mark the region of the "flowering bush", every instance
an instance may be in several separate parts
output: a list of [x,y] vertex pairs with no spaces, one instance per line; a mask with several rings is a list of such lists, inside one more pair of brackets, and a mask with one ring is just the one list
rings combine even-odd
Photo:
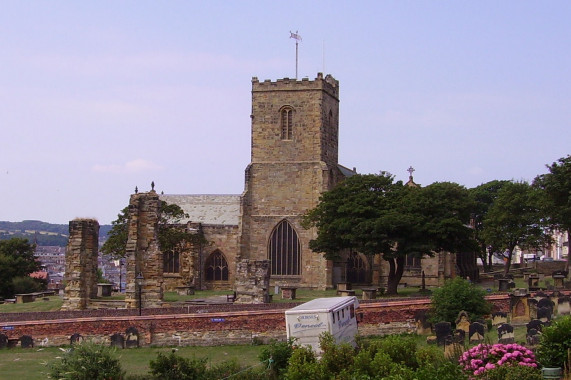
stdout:
[[534,353],[527,348],[517,344],[480,344],[463,353],[459,360],[460,365],[466,373],[473,375],[477,378],[481,378],[483,373],[499,366],[513,366],[518,365],[536,368],[537,365]]

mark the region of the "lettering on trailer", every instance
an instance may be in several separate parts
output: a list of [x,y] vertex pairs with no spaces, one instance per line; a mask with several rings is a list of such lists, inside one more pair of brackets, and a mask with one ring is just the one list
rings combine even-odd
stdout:
[[294,329],[299,330],[319,329],[325,329],[326,326],[324,322],[321,322],[313,324],[296,323],[293,325]]

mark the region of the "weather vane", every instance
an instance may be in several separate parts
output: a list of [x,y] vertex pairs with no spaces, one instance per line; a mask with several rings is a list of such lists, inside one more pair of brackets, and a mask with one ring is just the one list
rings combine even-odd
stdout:
[[290,31],[290,38],[292,38],[296,40],[296,75],[295,77],[297,80],[298,76],[298,45],[299,41],[302,41],[302,37],[298,34],[298,30],[294,33]]

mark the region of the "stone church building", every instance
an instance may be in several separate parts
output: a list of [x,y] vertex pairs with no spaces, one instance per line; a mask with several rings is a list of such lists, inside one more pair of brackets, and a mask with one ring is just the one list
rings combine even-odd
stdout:
[[[321,193],[332,188],[343,179],[356,173],[338,163],[339,123],[339,83],[332,76],[319,73],[314,80],[281,79],[276,81],[252,79],[251,148],[251,161],[245,170],[245,189],[241,195],[158,195],[161,200],[179,205],[190,217],[184,222],[188,228],[202,232],[208,243],[185,252],[163,252],[162,273],[163,289],[168,290],[180,286],[193,285],[198,289],[232,289],[235,280],[237,263],[241,260],[270,260],[270,284],[322,289],[334,287],[338,282],[382,286],[386,281],[389,266],[380,258],[372,259],[350,251],[338,262],[326,261],[322,255],[309,250],[309,241],[315,237],[315,229],[305,230],[301,225],[302,214],[317,205]],[[454,273],[454,255],[438,255],[434,258],[407,260],[407,269],[402,281],[411,285],[418,285],[424,269],[427,285],[437,285]]]

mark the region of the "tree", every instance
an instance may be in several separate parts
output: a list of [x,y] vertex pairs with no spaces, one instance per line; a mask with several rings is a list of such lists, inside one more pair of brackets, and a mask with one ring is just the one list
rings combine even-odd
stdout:
[[40,269],[40,263],[34,258],[35,246],[30,244],[27,239],[17,238],[0,241],[0,296],[6,298],[12,297],[14,293],[14,280],[22,277],[26,277],[31,273]]
[[[180,206],[161,201],[159,212],[158,235],[159,246],[162,251],[184,250],[188,244],[203,244],[205,240],[201,232],[197,233],[190,232],[180,225],[181,220],[189,217]],[[112,227],[108,234],[108,238],[100,249],[102,253],[116,257],[124,257],[126,253],[126,249],[128,237],[129,213],[129,208],[125,207],[118,215],[117,219],[112,222]]]
[[[549,173],[538,176],[534,181],[534,185],[545,191],[547,204],[545,205],[546,212],[550,217],[550,222],[554,227],[567,232],[567,240],[569,249],[571,249],[569,245],[571,226],[571,156],[567,156],[547,166]],[[569,260],[568,258],[566,271],[569,269]]]
[[467,312],[473,320],[477,320],[490,312],[491,308],[490,304],[485,299],[486,292],[481,288],[470,283],[470,282],[459,277],[446,281],[443,286],[434,290],[431,299],[431,319],[434,323],[443,321],[447,321],[454,324],[459,312],[463,310]]
[[483,221],[482,237],[487,244],[505,252],[506,263],[504,271],[505,276],[509,271],[514,250],[517,246],[523,249],[541,248],[549,238],[546,233],[541,207],[541,194],[539,190],[531,186],[526,182],[509,182],[504,184],[498,192],[494,202],[490,207]]
[[487,182],[469,190],[471,199],[472,199],[474,208],[472,214],[472,219],[474,230],[475,238],[478,243],[478,248],[477,253],[482,262],[483,266],[485,272],[490,272],[492,265],[492,260],[493,254],[498,251],[495,247],[489,246],[483,236],[484,220],[490,207],[491,207],[497,197],[498,191],[509,181],[501,180],[492,180],[494,181]]
[[323,253],[327,259],[335,259],[344,249],[353,249],[366,255],[382,254],[382,258],[389,263],[387,294],[395,294],[404,270],[405,259],[409,254],[415,257],[432,256],[437,252],[468,249],[473,241],[470,229],[466,226],[470,210],[467,190],[459,185],[451,183],[436,183],[424,188],[407,187],[400,182],[394,182],[394,177],[390,173],[382,172],[378,175],[356,175],[346,179],[333,189],[321,195],[319,204],[305,215],[303,223],[305,228],[316,227],[318,237],[310,242],[309,246],[313,251]]

